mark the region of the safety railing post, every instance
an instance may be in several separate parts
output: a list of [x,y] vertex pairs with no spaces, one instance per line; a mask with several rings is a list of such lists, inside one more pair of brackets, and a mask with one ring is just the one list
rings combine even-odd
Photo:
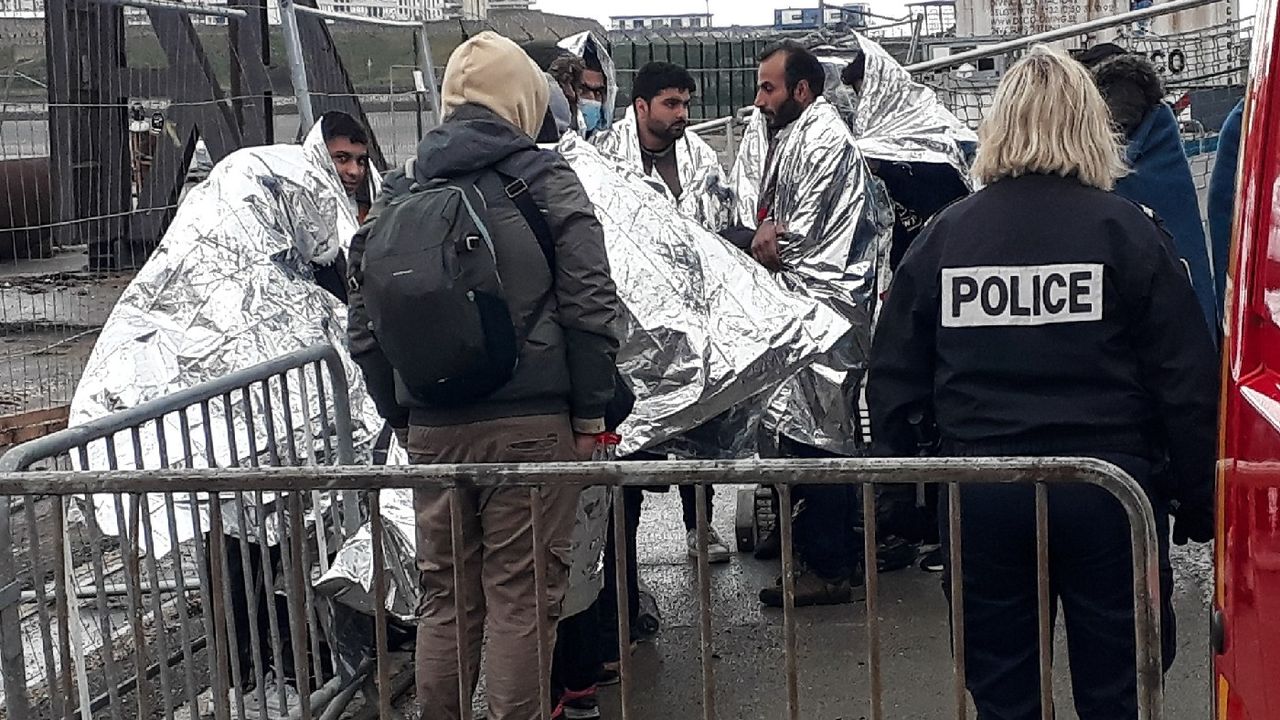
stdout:
[[26,663],[24,654],[18,610],[21,589],[16,575],[12,544],[10,504],[13,498],[0,495],[0,672],[3,676],[4,702],[9,718],[24,720],[30,716],[26,686]]
[[282,33],[299,116],[299,137],[304,137],[315,121],[305,64],[305,56],[298,24],[294,0],[278,0]]

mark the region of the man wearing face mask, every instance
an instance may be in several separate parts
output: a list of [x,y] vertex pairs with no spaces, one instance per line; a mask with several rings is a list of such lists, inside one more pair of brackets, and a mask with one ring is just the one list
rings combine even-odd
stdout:
[[604,107],[608,92],[608,79],[599,60],[589,54],[584,60],[585,64],[581,84],[578,90],[579,106],[584,122],[583,129],[588,138],[600,131],[608,128],[608,116]]
[[[848,342],[821,368],[803,369],[770,404],[765,421],[766,432],[777,441],[777,456],[808,458],[848,456],[860,452],[852,410],[869,335],[877,250],[888,234],[886,199],[874,191],[866,166],[851,133],[835,107],[824,98],[825,71],[818,59],[798,42],[786,41],[768,47],[760,57],[756,110],[731,178],[737,199],[737,226],[723,234],[764,266],[780,274],[784,283],[801,287],[848,318],[854,326]],[[857,534],[857,496],[853,486],[815,485],[795,487],[798,502],[794,528],[794,549],[804,568],[796,578],[796,605],[848,604],[862,596],[862,543]],[[782,606],[782,582],[760,591],[762,604]]]
[[608,129],[613,119],[613,109],[616,91],[613,75],[614,65],[602,42],[588,31],[564,39],[558,43],[559,47],[571,53],[581,60],[583,68],[574,93],[577,97],[577,108],[582,120],[578,129],[585,138],[592,139],[597,133]]

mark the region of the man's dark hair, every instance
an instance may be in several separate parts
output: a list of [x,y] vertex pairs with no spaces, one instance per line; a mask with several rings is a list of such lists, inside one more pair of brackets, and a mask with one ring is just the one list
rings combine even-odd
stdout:
[[860,51],[849,64],[842,70],[841,79],[844,84],[850,86],[854,86],[865,79],[866,65],[866,55]]
[[320,120],[324,141],[328,142],[336,138],[345,138],[355,144],[369,145],[369,135],[364,126],[352,116],[347,113],[339,111],[330,111],[321,116]]
[[1092,68],[1111,58],[1128,53],[1125,49],[1113,43],[1102,43],[1072,54],[1075,59],[1087,67]]
[[646,64],[638,72],[634,79],[632,101],[643,100],[650,102],[663,91],[668,89],[685,90],[693,94],[697,89],[696,82],[688,70],[672,63],[659,61]]
[[825,87],[825,72],[821,63],[814,54],[801,44],[793,40],[784,40],[772,44],[765,48],[758,59],[761,64],[781,52],[786,54],[784,71],[786,87],[789,93],[794,92],[800,81],[807,80],[811,91],[815,97],[822,95]]

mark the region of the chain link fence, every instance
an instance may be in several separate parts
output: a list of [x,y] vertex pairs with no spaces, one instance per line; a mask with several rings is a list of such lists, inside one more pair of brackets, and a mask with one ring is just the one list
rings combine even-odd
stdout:
[[[135,271],[157,245],[187,189],[206,175],[213,163],[242,146],[299,141],[302,124],[277,0],[230,0],[180,4],[166,0],[44,0],[48,17],[0,18],[0,258],[0,449],[62,427],[77,383],[99,331]],[[375,164],[382,172],[405,162],[435,119],[433,94],[450,52],[468,36],[488,28],[519,40],[553,39],[598,26],[594,22],[521,11],[494,12],[487,20],[461,19],[424,23],[404,20],[413,12],[383,12],[362,6],[365,17],[333,12],[354,6],[323,2],[327,16],[299,12],[299,49],[310,78],[309,97],[314,117],[335,109],[353,114],[371,128]]]
[[[183,181],[191,164],[208,166],[208,146],[222,154],[242,144],[268,141],[266,134],[246,132],[238,116],[264,104],[265,92],[254,92],[238,80],[245,63],[234,61],[237,49],[232,25],[250,16],[246,8],[194,5],[184,15],[151,6],[122,8],[84,0],[46,0],[48,18],[0,18],[0,266],[0,447],[58,427],[96,335],[130,276],[118,268],[138,265],[155,245],[181,197]],[[206,141],[197,146],[195,127]]]

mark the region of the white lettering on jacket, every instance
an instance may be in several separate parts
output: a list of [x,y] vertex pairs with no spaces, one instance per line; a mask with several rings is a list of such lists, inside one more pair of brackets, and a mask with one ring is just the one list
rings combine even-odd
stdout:
[[1059,264],[1038,266],[993,266],[943,269],[941,273],[941,325],[950,328],[1005,326],[1037,326],[1050,324],[1101,321],[1103,311],[1103,264]]

